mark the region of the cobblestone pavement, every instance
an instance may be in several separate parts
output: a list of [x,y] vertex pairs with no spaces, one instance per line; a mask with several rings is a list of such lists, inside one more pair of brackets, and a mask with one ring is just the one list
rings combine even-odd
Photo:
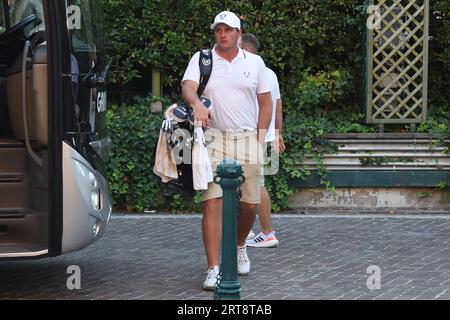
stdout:
[[[369,215],[336,216],[328,215],[274,215],[273,223],[280,241],[280,247],[275,249],[248,248],[253,270],[249,276],[240,278],[242,288],[241,299],[295,300],[300,299],[450,299],[450,216],[438,215],[413,215],[409,216]],[[214,294],[200,290],[205,276],[206,264],[201,235],[201,217],[197,215],[129,216],[117,215],[112,219],[108,232],[99,242],[79,252],[56,258],[32,261],[0,262],[0,299],[212,299]],[[69,290],[65,284],[68,278],[67,267],[77,265],[81,270],[81,290]],[[375,279],[379,270],[380,282]]]

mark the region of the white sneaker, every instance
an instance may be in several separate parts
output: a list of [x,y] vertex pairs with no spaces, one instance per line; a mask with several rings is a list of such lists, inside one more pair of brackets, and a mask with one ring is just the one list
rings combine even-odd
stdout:
[[219,268],[218,266],[214,266],[214,267],[208,269],[207,273],[207,277],[203,284],[203,290],[210,291],[214,291],[218,279],[219,273]]
[[238,268],[238,274],[242,276],[247,275],[250,273],[250,261],[247,254],[246,250],[246,246],[242,247],[239,247],[238,245],[238,256],[237,260]]
[[256,235],[253,230],[251,230],[248,235],[246,239],[247,240],[253,239]]
[[279,246],[279,241],[275,236],[275,232],[271,232],[271,233],[267,235],[262,232],[259,233],[259,234],[252,239],[246,241],[246,245],[250,247],[269,248],[274,248]]

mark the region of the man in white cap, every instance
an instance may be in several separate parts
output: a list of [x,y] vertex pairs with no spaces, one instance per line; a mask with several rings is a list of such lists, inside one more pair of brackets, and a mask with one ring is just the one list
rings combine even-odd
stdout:
[[[241,187],[242,196],[238,221],[238,274],[247,275],[250,271],[250,262],[246,250],[246,238],[254,222],[260,200],[259,178],[262,160],[262,145],[271,120],[272,108],[271,88],[266,76],[266,67],[261,57],[244,51],[237,46],[241,33],[241,21],[233,12],[225,11],[217,15],[211,27],[214,32],[216,43],[212,51],[213,59],[212,73],[203,95],[212,101],[213,109],[209,110],[204,107],[196,93],[199,85],[200,72],[199,67],[199,52],[193,56],[182,80],[184,101],[193,108],[195,120],[207,129],[205,133],[208,152],[214,171],[220,162],[226,159],[235,159],[243,168],[245,180]],[[222,190],[220,186],[211,182],[203,193],[203,237],[208,265],[207,277],[203,284],[204,290],[214,290],[219,271],[219,256],[222,232]]]

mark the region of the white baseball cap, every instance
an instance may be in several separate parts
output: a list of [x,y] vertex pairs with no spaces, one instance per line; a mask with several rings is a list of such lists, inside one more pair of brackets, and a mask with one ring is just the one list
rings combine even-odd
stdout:
[[221,23],[223,23],[233,28],[241,29],[241,23],[239,18],[233,13],[229,11],[223,11],[216,16],[214,22],[211,26],[211,30],[214,30],[217,25]]

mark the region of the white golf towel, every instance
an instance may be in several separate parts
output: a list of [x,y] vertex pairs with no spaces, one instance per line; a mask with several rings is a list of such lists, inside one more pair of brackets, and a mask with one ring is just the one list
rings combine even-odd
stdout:
[[205,139],[202,127],[200,126],[194,128],[194,144],[192,150],[192,162],[193,178],[194,190],[208,190],[208,183],[213,182],[213,176],[212,167],[205,144]]
[[170,181],[178,178],[178,173],[176,163],[171,146],[168,143],[169,134],[161,129],[157,148],[154,167],[153,171],[156,175],[160,177],[163,183],[167,183]]

